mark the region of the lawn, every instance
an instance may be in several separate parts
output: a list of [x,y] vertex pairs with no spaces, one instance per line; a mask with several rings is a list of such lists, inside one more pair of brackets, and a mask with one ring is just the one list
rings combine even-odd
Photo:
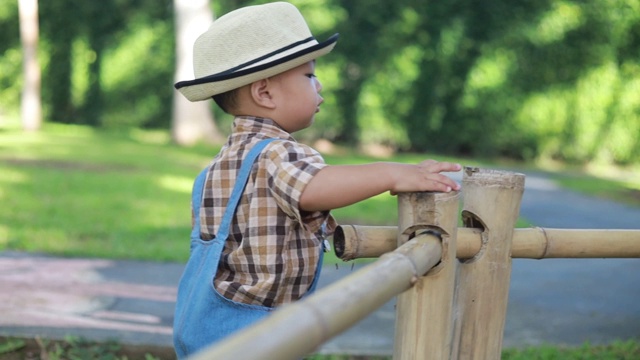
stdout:
[[[190,223],[190,194],[193,179],[218,151],[217,147],[201,146],[183,148],[171,145],[167,133],[135,130],[128,132],[100,132],[88,127],[70,125],[48,124],[40,133],[25,133],[17,129],[0,129],[0,201],[5,205],[0,208],[0,250],[13,250],[39,252],[58,255],[140,259],[164,261],[186,261],[188,254],[188,238]],[[396,221],[395,198],[386,193],[357,205],[335,211],[336,217],[347,222],[364,221],[368,224],[392,224]],[[366,158],[354,156],[346,158],[355,162],[371,161]]]
[[[135,130],[120,132],[105,132],[84,126],[47,123],[38,133],[26,133],[14,126],[0,126],[0,210],[0,250],[29,251],[68,256],[81,256],[164,261],[185,261],[188,256],[187,238],[190,225],[190,193],[193,179],[218,151],[218,147],[200,146],[185,148],[172,145],[167,132]],[[563,186],[640,205],[640,182],[630,176],[624,181],[593,177],[573,171],[552,173]],[[396,198],[385,193],[363,202],[333,212],[338,221],[346,224],[391,225],[397,222]],[[344,150],[324,157],[329,164],[362,163],[381,160],[352,151]],[[384,161],[418,162],[425,157],[418,154],[400,154]],[[464,165],[480,165],[474,161],[428,155],[433,158],[460,162]],[[526,219],[521,219],[518,226],[527,226]],[[505,166],[483,163],[482,167]],[[327,261],[337,261],[329,256]]]
[[0,199],[4,205],[0,209],[0,249],[43,252],[53,254],[73,256],[93,256],[113,258],[131,258],[166,261],[181,261],[187,258],[188,246],[186,246],[190,222],[189,197],[192,179],[200,168],[204,167],[217,149],[199,148],[185,149],[169,145],[164,133],[133,131],[127,134],[99,133],[88,127],[51,124],[43,132],[30,134],[12,130],[0,131]]
[[[188,254],[188,238],[190,223],[190,193],[193,179],[218,151],[218,147],[204,146],[185,148],[172,145],[166,132],[136,130],[114,133],[76,125],[46,124],[43,131],[36,133],[25,133],[16,128],[0,128],[0,199],[4,205],[0,209],[0,250],[17,250],[69,256],[80,256],[139,259],[163,261],[186,261]],[[333,211],[340,223],[376,225],[396,224],[396,198],[388,194],[382,194],[361,203]],[[361,163],[379,160],[354,153],[347,153],[340,156],[327,155],[327,162],[334,164],[347,163]],[[418,161],[421,157],[405,155],[393,160],[404,161]]]

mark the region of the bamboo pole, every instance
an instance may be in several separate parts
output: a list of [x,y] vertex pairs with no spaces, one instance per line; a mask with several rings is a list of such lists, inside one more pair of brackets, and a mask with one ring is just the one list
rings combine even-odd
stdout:
[[397,310],[394,347],[394,359],[407,359],[411,360],[428,359],[447,359],[450,354],[454,328],[452,323],[457,259],[455,254],[456,244],[456,231],[459,197],[458,192],[444,193],[426,193],[407,193],[398,195],[398,209],[399,221],[397,241],[399,245],[405,243],[413,234],[428,230],[437,231],[442,236],[442,261],[425,276],[418,279],[415,286],[400,294],[397,299]]
[[[640,230],[631,230],[613,229],[609,230],[595,229],[558,229],[537,227],[535,228],[519,228],[514,230],[511,257],[536,259],[551,258],[640,258]],[[361,258],[376,258],[397,248],[397,227],[387,226],[372,226],[340,225],[334,235],[334,247],[337,256],[345,261]],[[482,242],[482,230],[473,228],[457,228],[457,256],[460,260],[474,257],[480,250]]]
[[640,258],[640,230],[605,230],[573,229],[555,229],[536,228],[516,230],[514,241],[517,245],[512,257],[540,259],[547,258]]
[[333,235],[333,243],[336,256],[344,261],[347,261],[360,258],[376,258],[385,253],[392,251],[397,248],[398,226],[371,226],[349,225],[339,225],[336,229]]
[[216,359],[222,360],[281,359],[298,359],[312,352],[319,346],[334,336],[347,329],[387,302],[395,296],[413,286],[417,279],[439,262],[442,255],[441,241],[433,235],[423,234],[413,239],[396,250],[381,256],[379,260],[317,292],[301,301],[281,307],[268,317],[252,326],[211,347],[205,349],[191,358],[195,360]]
[[466,167],[464,171],[462,185],[464,193],[462,216],[465,227],[478,228],[483,229],[481,249],[473,258],[460,262],[456,285],[457,294],[456,298],[454,339],[451,355],[452,359],[500,359],[507,307],[511,268],[511,246],[515,222],[518,217],[519,209],[524,187],[524,175],[514,173]]

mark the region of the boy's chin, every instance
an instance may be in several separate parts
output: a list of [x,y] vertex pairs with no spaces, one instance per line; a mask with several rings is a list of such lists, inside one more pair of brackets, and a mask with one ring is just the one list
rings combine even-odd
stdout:
[[297,132],[308,128],[312,126],[315,120],[315,117],[310,117],[312,118],[308,119],[304,122],[300,122],[298,127],[295,127],[297,128],[289,133],[292,133]]

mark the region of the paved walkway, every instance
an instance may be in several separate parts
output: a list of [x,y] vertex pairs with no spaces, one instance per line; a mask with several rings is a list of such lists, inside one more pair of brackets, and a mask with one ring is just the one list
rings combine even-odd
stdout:
[[[171,346],[171,327],[176,286],[183,268],[183,264],[93,259],[72,259],[11,252],[0,253],[0,336],[39,336],[55,338],[74,335],[97,340],[116,339],[124,343]],[[558,259],[530,260],[514,259],[504,346],[521,346],[545,343],[562,344],[601,343],[619,339],[640,338],[640,259]],[[538,227],[565,228],[640,229],[640,209],[594,199],[558,189],[553,183],[535,174],[527,174],[526,188],[520,213]],[[320,350],[327,353],[390,354],[393,348],[394,304],[392,300],[354,327],[325,344]],[[323,269],[320,288],[334,282],[359,268],[347,264]]]

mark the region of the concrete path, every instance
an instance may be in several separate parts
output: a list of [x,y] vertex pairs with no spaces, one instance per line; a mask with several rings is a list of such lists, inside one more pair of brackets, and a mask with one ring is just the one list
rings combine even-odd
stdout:
[[[184,264],[61,258],[12,252],[0,253],[0,336],[40,336],[54,338],[74,335],[97,340],[115,339],[124,343],[171,346],[171,326],[176,288]],[[514,259],[504,346],[521,346],[545,343],[578,345],[584,342],[603,343],[619,339],[640,338],[640,259],[556,259],[530,260]],[[538,174],[527,174],[521,215],[537,226],[555,228],[640,229],[640,208],[594,199],[559,189],[551,182]],[[390,354],[393,348],[394,314],[393,300],[354,327],[325,344],[319,351],[326,353]],[[359,269],[360,265],[343,264],[337,267],[329,266],[324,269],[320,281],[321,288]]]

